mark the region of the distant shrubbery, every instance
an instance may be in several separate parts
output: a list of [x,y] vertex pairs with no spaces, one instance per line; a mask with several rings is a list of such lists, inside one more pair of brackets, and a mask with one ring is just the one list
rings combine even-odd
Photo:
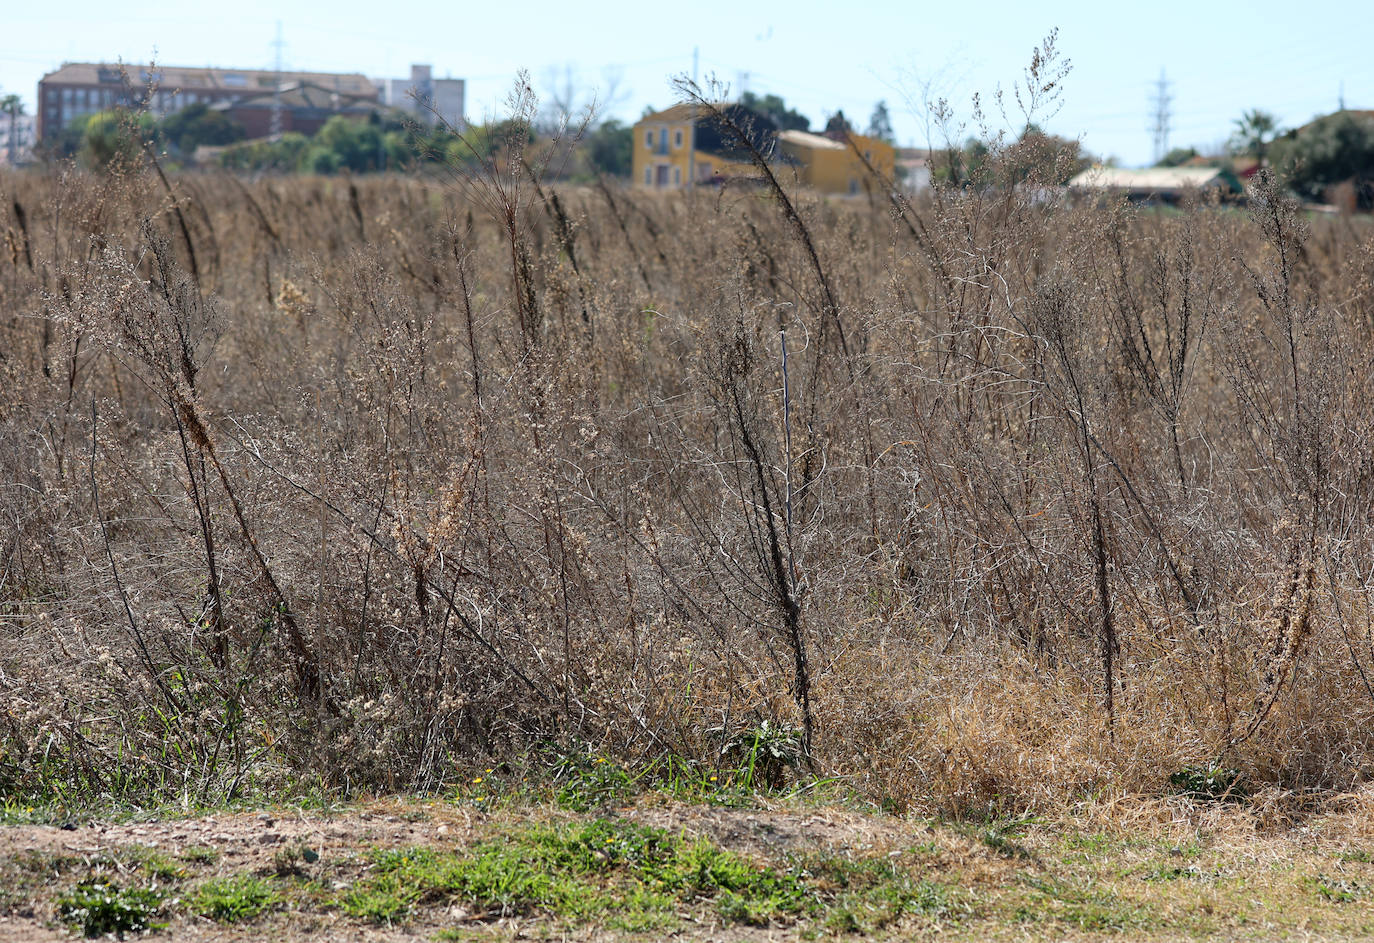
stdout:
[[1328,187],[1349,182],[1354,185],[1357,204],[1361,209],[1374,209],[1374,119],[1362,113],[1342,111],[1319,119],[1274,141],[1270,147],[1274,164],[1285,171],[1289,185],[1304,199],[1326,200]]
[[201,145],[224,146],[243,140],[246,132],[239,123],[221,112],[211,110],[205,103],[197,103],[158,120],[150,114],[119,109],[96,112],[72,123],[62,130],[48,146],[49,155],[60,158],[77,158],[84,166],[94,169],[106,169],[138,158],[146,146],[153,146],[176,160],[188,160]]
[[378,118],[360,120],[337,115],[329,119],[312,138],[296,132],[288,132],[275,139],[261,139],[241,142],[223,151],[217,160],[228,169],[251,171],[300,172],[330,174],[345,170],[356,173],[403,169],[425,161],[440,158],[460,136],[443,130],[427,131],[410,127],[401,121]]
[[[980,188],[1027,182],[1034,166],[1038,183],[1052,185],[1064,185],[1076,174],[1092,165],[1093,157],[1083,150],[1079,141],[1047,134],[1035,124],[1029,124],[1014,142],[996,142],[997,155],[987,140],[970,137],[963,147],[951,146],[933,153],[932,176],[937,182],[963,188]],[[1001,155],[1012,159],[998,159]]]
[[631,129],[612,119],[583,134],[572,133],[567,141],[538,137],[529,126],[502,121],[470,126],[460,133],[448,128],[424,129],[404,121],[377,116],[363,120],[337,115],[331,118],[312,136],[290,131],[271,139],[245,140],[244,128],[230,117],[199,103],[158,120],[147,114],[118,110],[95,113],[63,130],[50,149],[53,156],[75,158],[90,169],[108,169],[137,159],[148,145],[177,162],[191,162],[201,145],[226,148],[213,159],[220,166],[234,171],[331,174],[346,170],[353,173],[405,170],[437,161],[454,167],[471,167],[509,151],[513,146],[534,147],[536,151],[563,146],[569,157],[556,168],[557,175],[588,180],[598,175],[629,176],[631,163]]

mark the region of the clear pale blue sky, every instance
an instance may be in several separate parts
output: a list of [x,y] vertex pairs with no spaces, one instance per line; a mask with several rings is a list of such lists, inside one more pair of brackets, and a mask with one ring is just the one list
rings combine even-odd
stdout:
[[693,47],[700,49],[700,72],[758,93],[777,93],[817,123],[839,107],[862,129],[878,99],[888,101],[900,143],[925,145],[927,123],[919,105],[921,84],[930,83],[966,117],[972,92],[990,93],[1018,79],[1033,47],[1056,25],[1062,54],[1073,62],[1061,109],[1046,127],[1057,134],[1081,137],[1088,150],[1137,166],[1151,160],[1151,97],[1161,69],[1166,70],[1173,94],[1171,145],[1210,148],[1226,140],[1233,120],[1246,108],[1264,107],[1289,127],[1336,108],[1342,83],[1347,108],[1374,108],[1374,56],[1369,45],[1374,12],[1357,0],[1111,3],[937,2],[887,0],[842,4],[827,2],[685,4],[701,12],[670,15],[659,5],[624,1],[480,3],[336,0],[330,4],[253,0],[165,8],[78,0],[47,4],[6,0],[0,19],[0,93],[18,92],[32,113],[38,78],[64,61],[158,61],[166,65],[271,68],[276,22],[281,20],[288,68],[404,77],[412,62],[431,62],[437,74],[467,78],[469,119],[497,113],[517,69],[527,68],[539,90],[570,68],[584,94],[607,87],[607,75],[617,71],[622,97],[610,114],[632,122],[646,106],[665,107],[674,101],[669,77],[691,72]]

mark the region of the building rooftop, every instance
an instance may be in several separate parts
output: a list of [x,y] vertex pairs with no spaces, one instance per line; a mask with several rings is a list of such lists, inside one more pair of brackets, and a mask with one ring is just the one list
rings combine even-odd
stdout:
[[1174,167],[1137,170],[1102,167],[1093,167],[1078,174],[1069,181],[1069,187],[1142,191],[1159,191],[1198,188],[1225,182],[1225,173],[1220,167]]
[[283,85],[279,94],[274,90],[260,92],[236,101],[220,102],[212,107],[219,110],[230,110],[240,108],[270,108],[278,106],[297,109],[316,109],[335,112],[361,111],[370,112],[378,109],[379,105],[375,98],[356,95],[342,94],[330,88],[307,82],[295,82]]
[[796,130],[787,130],[779,133],[778,137],[780,141],[800,147],[834,150],[843,150],[848,149],[846,145],[831,138],[808,132]]
[[[661,111],[651,113],[639,119],[637,123],[658,122],[672,123],[682,121],[687,121],[700,116],[703,112],[703,106],[689,103],[675,105]],[[725,108],[726,104],[721,104],[715,107]]]
[[136,87],[155,81],[161,90],[171,91],[181,88],[218,89],[248,93],[274,90],[278,79],[293,82],[308,82],[347,95],[376,99],[377,91],[371,80],[361,73],[276,72],[268,70],[252,70],[196,67],[154,66],[151,70],[147,65],[108,63],[64,63],[59,69],[44,76],[43,83],[62,85],[122,84],[126,73],[130,84]]

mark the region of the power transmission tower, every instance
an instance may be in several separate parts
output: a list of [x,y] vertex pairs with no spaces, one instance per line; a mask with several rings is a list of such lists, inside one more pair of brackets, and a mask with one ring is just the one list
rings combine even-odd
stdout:
[[1171,118],[1170,107],[1173,97],[1169,90],[1172,83],[1167,80],[1165,71],[1161,69],[1160,77],[1156,83],[1153,104],[1154,111],[1152,124],[1150,129],[1153,136],[1154,160],[1156,164],[1168,153],[1168,141]]
[[282,35],[282,25],[280,19],[276,23],[276,36],[272,44],[275,50],[274,67],[274,98],[271,115],[270,133],[274,139],[279,137],[283,130],[283,105],[281,97],[282,86],[283,50],[285,44]]

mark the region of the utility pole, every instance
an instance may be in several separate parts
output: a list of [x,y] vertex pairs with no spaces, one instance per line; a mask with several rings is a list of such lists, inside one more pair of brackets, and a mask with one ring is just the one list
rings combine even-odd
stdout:
[[1346,111],[1344,95],[1344,84],[1343,79],[1340,82],[1338,90],[1338,111]]
[[1156,83],[1153,104],[1154,112],[1152,124],[1150,129],[1153,136],[1154,160],[1156,164],[1168,153],[1168,138],[1170,129],[1171,113],[1170,107],[1173,97],[1169,91],[1171,83],[1167,79],[1164,69],[1161,69],[1160,77]]
[[282,24],[279,19],[276,23],[276,37],[272,44],[275,50],[274,71],[274,100],[271,115],[270,135],[274,139],[278,139],[283,132],[283,105],[281,96],[282,88],[282,54],[284,46],[284,41],[282,37]]
[[[695,162],[695,133],[697,104],[692,102],[690,114],[687,145],[688,149],[688,190],[694,189],[696,181]],[[693,64],[692,77],[693,89],[696,94],[700,95],[700,88],[698,84],[699,54],[699,47],[694,46],[693,53]]]

